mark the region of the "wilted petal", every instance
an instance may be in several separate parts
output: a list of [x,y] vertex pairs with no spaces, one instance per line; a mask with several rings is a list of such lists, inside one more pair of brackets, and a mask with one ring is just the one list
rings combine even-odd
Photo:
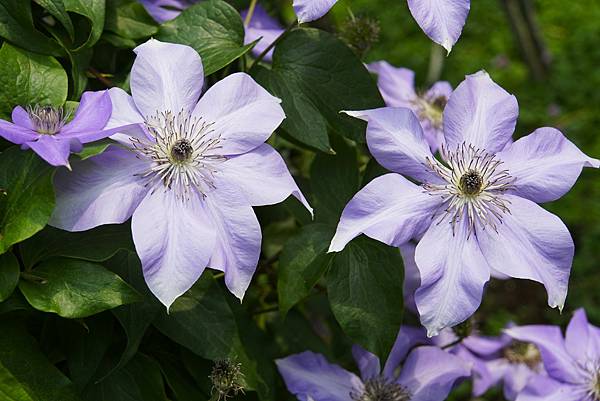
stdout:
[[350,394],[362,388],[362,382],[356,375],[343,369],[337,365],[332,364],[327,361],[324,356],[311,352],[307,351],[302,353],[289,356],[288,357],[276,360],[277,367],[284,380],[289,391],[293,394],[297,396],[300,401],[307,401],[311,400],[318,401],[351,401]]
[[424,136],[420,123],[412,111],[406,108],[396,108],[386,107],[372,110],[354,111],[344,111],[349,115],[367,121],[366,140],[371,153],[383,167],[389,170],[412,177],[419,181],[433,183],[440,182],[440,178],[426,168],[427,158],[433,159],[429,145]]
[[470,0],[408,0],[408,5],[411,13],[423,31],[435,42],[441,45],[449,52],[457,41],[461,33],[470,9]]
[[11,118],[13,123],[18,126],[25,128],[29,130],[34,130],[34,128],[28,113],[24,108],[20,106],[16,106],[12,112]]
[[245,197],[252,206],[259,206],[275,204],[281,202],[291,195],[301,201],[308,210],[312,212],[312,209],[297,186],[282,158],[277,151],[267,144],[263,144],[249,152],[228,158],[223,169],[223,178],[234,185],[243,192]]
[[236,188],[221,180],[215,183],[217,189],[209,193],[206,198],[207,209],[212,223],[216,230],[216,242],[208,266],[221,271],[225,272],[225,283],[230,291],[237,297],[242,300],[256,269],[260,254],[262,234],[259,223],[251,206],[242,193]]
[[600,361],[600,348],[598,348],[597,338],[594,338],[598,335],[593,330],[589,323],[584,309],[578,309],[574,314],[567,328],[565,338],[565,346],[568,353],[577,361],[583,364],[589,360],[596,361]]
[[526,199],[511,195],[505,195],[505,199],[509,202],[510,213],[504,213],[502,223],[497,226],[497,232],[490,228],[478,231],[478,237],[481,249],[490,266],[494,269],[515,278],[529,279],[542,283],[548,292],[548,302],[550,306],[562,309],[567,294],[569,277],[574,251],[574,244],[566,226],[558,217],[548,212],[536,204]]
[[201,93],[204,77],[202,61],[198,53],[192,48],[185,45],[161,42],[153,38],[133,49],[137,55],[131,71],[131,92],[134,101],[141,114],[145,117],[154,116],[157,112],[170,111],[176,114],[182,110],[189,111],[193,109]]
[[412,70],[405,68],[397,68],[385,61],[378,61],[372,63],[367,66],[369,71],[377,74],[377,84],[387,106],[392,107],[404,107],[411,108],[416,95],[414,87],[414,78],[415,74]]
[[423,346],[415,349],[411,352],[403,366],[397,382],[406,387],[411,394],[410,401],[442,401],[446,399],[453,385],[457,379],[470,375],[470,366],[459,358],[436,347],[428,346]]
[[517,396],[516,401],[580,401],[585,400],[580,388],[567,384],[561,383],[543,375],[539,375],[533,377],[523,391]]
[[115,146],[111,146],[101,154],[73,164],[73,173],[63,169],[57,171],[54,179],[56,195],[56,206],[50,221],[52,226],[69,231],[83,231],[103,224],[119,224],[129,219],[148,190],[140,180],[134,175],[148,169],[150,163],[137,159],[134,153]]
[[69,166],[69,158],[71,146],[71,141],[67,139],[63,140],[50,135],[40,135],[37,141],[29,142],[26,145],[30,148],[48,163],[54,166]]
[[279,99],[271,95],[247,74],[243,73],[235,73],[218,82],[203,95],[193,111],[193,116],[200,117],[207,123],[214,123],[211,127],[212,131],[221,138],[222,154],[229,155],[244,153],[253,149],[264,143],[281,123],[285,117]]
[[424,330],[420,327],[402,326],[399,332],[391,351],[385,364],[383,373],[385,377],[390,378],[395,377],[395,372],[397,368],[399,368],[404,361],[410,351],[417,345],[427,344],[428,340]]
[[399,174],[391,173],[376,178],[369,183],[354,196],[345,207],[335,234],[330,244],[329,252],[337,252],[342,250],[348,242],[359,235],[363,234],[392,246],[399,246],[422,233],[431,223],[431,217],[440,204],[440,199],[425,193],[422,188],[412,183]]
[[111,115],[112,107],[111,99],[108,91],[104,91],[90,92],[90,91],[83,93],[78,107],[75,113],[73,120],[64,126],[60,131],[60,137],[78,137],[78,134],[102,130],[106,125]]
[[362,380],[365,381],[369,379],[379,375],[381,370],[380,361],[378,357],[365,349],[358,345],[353,345],[352,350],[352,354],[361,374]]
[[468,230],[465,218],[456,224],[455,230],[452,229],[449,219],[445,219],[438,223],[434,222],[417,245],[415,257],[421,280],[421,286],[416,292],[415,299],[422,324],[427,328],[428,336],[436,336],[444,327],[451,327],[465,320],[473,314],[480,304],[484,287],[490,276],[490,268],[479,247],[476,237],[472,235],[468,236]]
[[491,153],[495,153],[503,149],[510,140],[515,128],[518,112],[518,104],[516,98],[493,81],[484,70],[467,77],[454,91],[445,107],[443,116],[445,139],[448,149],[452,151],[464,142],[480,149],[484,149]]
[[33,131],[27,128],[22,127],[18,125],[10,123],[4,120],[0,120],[0,136],[10,142],[17,144],[22,144],[36,140],[40,135]]
[[553,201],[561,197],[570,190],[575,183],[581,172],[583,167],[600,167],[600,161],[589,157],[582,152],[559,131],[553,128],[540,128],[529,135],[518,140],[506,149],[498,154],[498,158],[503,161],[503,165],[516,180],[511,192],[538,203]]
[[293,0],[293,6],[294,10],[298,18],[298,22],[303,23],[310,22],[318,19],[324,16],[333,6],[338,0]]
[[[284,30],[281,26],[278,21],[271,17],[261,5],[257,4],[248,26],[246,26],[244,43],[247,44],[259,40],[251,51],[254,55],[258,56],[282,34]],[[263,59],[269,61],[272,59],[273,49],[271,49]],[[245,20],[247,16],[248,10],[246,10],[241,13],[242,20]]]

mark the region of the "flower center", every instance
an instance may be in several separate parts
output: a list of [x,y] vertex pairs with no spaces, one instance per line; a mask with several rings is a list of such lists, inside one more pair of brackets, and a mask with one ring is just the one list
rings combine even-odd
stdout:
[[388,380],[382,376],[378,376],[365,382],[363,392],[359,394],[352,393],[350,396],[355,401],[410,401],[411,395],[406,388],[395,382]]
[[146,118],[145,125],[153,140],[144,141],[136,138],[131,138],[134,149],[140,156],[149,159],[152,163],[152,167],[138,175],[149,182],[145,185],[155,185],[161,182],[166,190],[174,190],[177,196],[185,200],[189,199],[190,195],[195,192],[205,197],[207,193],[214,189],[215,174],[219,172],[219,164],[227,159],[217,152],[221,147],[221,139],[211,128],[213,124],[205,122],[199,117],[191,116],[189,112],[183,110],[176,114],[170,111],[158,112],[153,116]]
[[443,183],[426,183],[422,186],[432,195],[441,196],[445,209],[445,215],[450,215],[453,232],[458,222],[463,218],[467,220],[470,235],[478,227],[484,228],[489,225],[497,232],[497,225],[502,222],[503,214],[509,211],[508,207],[509,202],[501,195],[511,188],[514,181],[507,170],[501,168],[502,162],[494,155],[470,145],[463,143],[453,152],[449,152],[442,146],[442,157],[446,162],[445,164],[434,158],[427,158],[427,165],[430,170],[443,180]]
[[428,120],[435,129],[441,129],[443,121],[443,111],[448,99],[444,96],[440,96],[433,98],[423,95],[417,97],[413,102],[417,109],[417,114],[421,120]]
[[68,114],[64,112],[64,108],[60,107],[33,105],[35,106],[28,106],[26,110],[32,123],[34,130],[40,134],[47,135],[53,135],[59,132],[65,124],[68,118]]
[[518,341],[514,341],[511,345],[504,349],[503,353],[506,360],[513,364],[524,364],[533,370],[538,370],[541,362],[541,355],[539,349],[534,344]]
[[581,390],[585,395],[585,401],[600,401],[600,360],[588,360],[580,366],[585,373],[585,382],[580,386]]

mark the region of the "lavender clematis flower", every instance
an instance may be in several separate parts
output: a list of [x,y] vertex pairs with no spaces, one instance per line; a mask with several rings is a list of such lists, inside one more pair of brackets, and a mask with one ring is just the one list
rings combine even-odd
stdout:
[[600,328],[589,324],[584,309],[579,309],[575,313],[568,326],[564,338],[559,327],[539,325],[516,327],[505,330],[508,335],[515,339],[535,344],[539,349],[548,376],[536,376],[531,379],[525,388],[517,397],[517,401],[595,401],[600,400]]
[[367,65],[369,71],[378,74],[378,86],[387,106],[392,107],[405,107],[411,109],[419,119],[426,139],[433,153],[437,151],[443,142],[443,111],[452,92],[452,86],[447,81],[438,81],[425,92],[419,95],[415,89],[414,79],[415,73],[410,69],[394,67],[385,61],[379,61]]
[[131,96],[116,87],[109,91],[115,109],[107,126],[117,130],[123,125],[134,124],[145,128],[139,132],[120,132],[112,136],[121,146],[111,146],[102,154],[77,164],[73,173],[58,173],[55,179],[57,205],[51,220],[51,225],[70,231],[83,231],[103,224],[122,223],[131,217],[133,239],[142,263],[145,281],[159,300],[168,307],[198,279],[206,266],[225,272],[225,284],[235,296],[242,299],[255,270],[260,253],[261,231],[252,207],[281,202],[292,194],[310,208],[276,150],[264,143],[285,117],[278,98],[273,97],[247,74],[236,73],[215,84],[200,98],[203,76],[201,57],[191,47],[150,40],[134,49],[137,55],[131,74]]
[[[418,120],[409,109],[388,107],[372,110],[345,112],[350,115],[367,121],[367,141],[370,151],[381,165],[395,172],[376,178],[355,195],[344,210],[329,251],[340,251],[356,236],[364,234],[392,246],[399,246],[412,239],[420,239],[414,254],[421,281],[415,299],[422,323],[432,337],[442,329],[457,324],[470,317],[480,304],[483,290],[492,270],[514,277],[538,281],[547,288],[549,306],[563,308],[574,250],[572,238],[562,221],[536,204],[558,199],[573,186],[583,167],[600,167],[600,162],[585,155],[556,129],[542,128],[508,146],[518,115],[517,100],[491,80],[487,73],[480,72],[467,77],[452,94],[444,111],[444,143],[441,162],[432,155]],[[422,183],[418,186],[397,173],[405,174]]]
[[440,401],[446,398],[456,380],[469,375],[471,367],[459,358],[432,346],[422,346],[414,348],[421,339],[420,329],[402,328],[382,372],[379,358],[356,344],[353,348],[353,355],[360,371],[361,377],[327,361],[324,356],[309,351],[289,356],[275,361],[280,373],[283,377],[289,391],[302,401],[373,401],[377,400],[400,401]]
[[324,16],[335,4],[338,0],[293,0],[293,6],[294,10],[298,18],[298,23],[305,23],[313,21],[318,19]]
[[[284,30],[277,20],[276,20],[269,15],[264,8],[257,4],[255,7],[254,12],[245,31],[245,36],[244,43],[248,44],[258,40],[258,41],[252,50],[252,53],[257,56],[264,52],[284,31]],[[271,49],[264,58],[264,60],[271,61],[272,59],[273,49]],[[246,10],[241,12],[242,19],[245,20],[248,10]]]
[[411,13],[421,28],[427,35],[431,39],[445,48],[449,53],[460,36],[468,14],[470,9],[470,0],[408,0],[408,5]]
[[184,10],[188,7],[201,0],[139,0],[144,6],[148,13],[160,24],[175,18]]
[[0,119],[0,136],[9,141],[20,145],[24,149],[31,149],[52,166],[65,166],[70,168],[69,159],[70,152],[78,152],[82,150],[82,144],[91,142],[110,136],[113,132],[104,130],[111,114],[112,107],[110,97],[107,91],[85,92],[82,96],[79,106],[72,121],[67,123],[68,116],[62,107],[44,106],[37,105],[25,108],[18,106],[13,109],[12,116],[12,123]]

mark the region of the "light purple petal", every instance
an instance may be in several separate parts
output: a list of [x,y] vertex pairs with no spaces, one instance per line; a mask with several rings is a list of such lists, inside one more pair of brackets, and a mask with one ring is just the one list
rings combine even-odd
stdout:
[[434,222],[417,245],[415,257],[421,280],[421,287],[416,291],[415,299],[422,324],[427,328],[428,336],[436,336],[444,327],[451,327],[465,320],[472,315],[481,303],[483,289],[490,276],[490,268],[478,245],[475,235],[468,236],[468,229],[464,219],[457,223],[454,234],[449,219],[445,218],[440,223]]
[[452,86],[449,82],[445,81],[439,81],[434,83],[425,94],[425,98],[426,98],[432,101],[437,99],[443,97],[447,100],[449,99],[453,92]]
[[223,165],[223,179],[233,184],[244,193],[245,197],[252,206],[259,206],[275,204],[281,202],[291,195],[295,196],[312,213],[312,209],[291,176],[283,159],[277,151],[267,144],[263,144],[249,152],[228,158]]
[[568,353],[565,347],[565,343],[559,326],[531,325],[529,326],[519,326],[504,330],[505,333],[517,340],[535,344],[538,348],[541,354],[545,369],[552,378],[564,382],[576,383],[579,379],[578,374],[578,370],[573,359]]
[[264,143],[281,123],[286,116],[280,104],[281,100],[271,95],[247,74],[243,73],[235,73],[218,82],[203,95],[193,111],[193,115],[202,118],[205,123],[214,123],[211,127],[212,131],[221,138],[222,154],[233,155],[247,152]]
[[470,354],[473,362],[473,395],[477,397],[481,396],[491,388],[496,386],[502,379],[509,368],[509,362],[504,358],[487,361],[474,357],[471,353],[462,348],[462,352],[458,355],[464,359],[467,354]]
[[366,139],[370,152],[381,165],[389,170],[412,177],[419,181],[433,183],[440,182],[440,178],[426,168],[427,159],[433,159],[429,145],[424,136],[420,123],[412,111],[406,108],[396,108],[387,107],[372,110],[354,111],[344,111],[349,115],[368,122],[367,126]]
[[582,152],[559,131],[553,128],[540,128],[529,135],[518,140],[505,150],[498,154],[498,158],[503,161],[503,165],[516,180],[511,192],[531,200],[537,203],[542,203],[556,200],[568,192],[575,183],[581,172],[583,167],[600,167],[600,161],[589,157]]
[[[247,44],[259,40],[251,51],[254,55],[258,56],[282,34],[284,30],[277,20],[271,17],[261,5],[257,4],[249,24],[246,28],[245,33],[244,43]],[[264,58],[264,60],[271,61],[272,59],[273,49],[271,49]],[[241,14],[242,20],[245,20],[248,10],[244,10]]]
[[69,166],[69,158],[71,146],[71,142],[69,139],[63,140],[51,135],[40,135],[36,141],[28,142],[27,145],[30,148],[48,163],[54,166]]
[[279,371],[284,380],[289,391],[293,394],[297,396],[300,401],[307,401],[311,400],[318,401],[352,401],[350,394],[358,390],[362,389],[362,382],[356,375],[343,369],[337,365],[329,363],[324,356],[311,352],[307,351],[302,353],[289,356],[275,361]]
[[495,153],[503,149],[510,140],[515,128],[518,112],[518,106],[516,98],[493,81],[485,71],[470,75],[454,90],[444,111],[443,118],[446,144],[449,150],[453,151],[464,142],[480,149],[484,149],[491,153]]
[[523,363],[514,363],[510,364],[504,376],[504,394],[507,399],[511,401],[514,401],[519,393],[524,389],[531,378],[537,375],[533,370]]
[[337,252],[342,250],[348,242],[359,235],[363,234],[392,246],[399,246],[416,237],[426,229],[431,223],[431,217],[433,213],[440,205],[440,199],[424,192],[422,188],[412,183],[399,174],[391,173],[376,178],[359,191],[349,202],[344,209],[334,237],[331,242],[328,252]]
[[161,42],[153,38],[133,49],[137,55],[131,71],[131,91],[133,99],[142,116],[147,117],[169,110],[175,114],[183,110],[190,111],[196,104],[200,96],[204,79],[203,65],[199,54],[192,48],[185,45]]
[[41,135],[31,130],[9,122],[0,119],[0,136],[10,142],[17,144],[22,144],[36,140]]
[[516,401],[584,401],[585,399],[580,389],[568,384],[563,384],[548,377],[541,375],[533,377],[523,391],[517,396]]
[[56,206],[50,221],[52,226],[69,231],[83,231],[103,224],[119,224],[129,219],[148,190],[144,185],[134,174],[142,172],[151,167],[148,162],[136,158],[135,153],[111,145],[106,151],[99,155],[73,164],[73,171],[58,170],[55,176]]
[[59,135],[62,137],[78,137],[83,133],[88,133],[92,131],[100,131],[105,127],[111,115],[112,107],[110,96],[108,90],[93,92],[90,91],[83,93],[82,97],[73,119],[61,129]]
[[486,357],[490,357],[501,352],[503,348],[507,347],[512,341],[512,340],[509,336],[503,335],[496,337],[490,337],[471,335],[463,340],[462,344],[470,350],[480,356]]
[[16,125],[33,131],[34,129],[33,125],[29,116],[29,114],[24,108],[20,106],[16,106],[13,110],[11,116],[12,122]]
[[415,243],[409,242],[399,246],[403,260],[404,272],[403,292],[404,302],[404,307],[417,314],[417,310],[414,298],[415,292],[420,285],[420,278],[418,269],[414,258],[416,247]]
[[324,16],[333,6],[338,0],[293,0],[293,6],[294,10],[298,18],[298,23],[305,23],[313,21],[318,19]]
[[[133,124],[144,124],[144,119],[139,112],[132,97],[123,90],[119,88],[110,88],[109,93],[112,104],[112,114],[105,128],[108,129],[115,129],[121,127],[129,127]],[[152,139],[146,132],[145,136],[141,133],[136,134],[130,130],[125,130],[112,134],[110,138],[128,147],[132,147],[131,137],[137,136],[141,139],[147,141]]]
[[431,39],[445,48],[449,53],[460,36],[468,15],[470,7],[470,0],[408,0],[408,5],[411,13],[421,28],[427,35]]
[[568,290],[568,282],[574,251],[574,244],[566,226],[558,217],[548,212],[536,204],[526,199],[511,195],[505,195],[505,200],[509,202],[510,213],[504,213],[502,223],[497,226],[497,232],[489,228],[478,231],[478,237],[481,249],[491,267],[514,278],[530,279],[542,283],[548,292],[548,304],[552,307],[557,307],[562,310]]
[[148,12],[157,22],[161,23],[176,18],[180,13],[183,10],[191,4],[199,0],[140,0]]
[[260,225],[251,206],[243,194],[237,188],[228,185],[224,180],[214,182],[217,189],[208,194],[206,198],[207,209],[216,232],[216,243],[208,267],[225,272],[225,283],[232,294],[242,300],[256,269],[260,254],[262,237]]
[[397,382],[406,387],[411,394],[410,401],[442,401],[446,399],[453,385],[457,379],[468,376],[471,370],[469,365],[459,358],[453,355],[443,351],[436,347],[428,346],[423,346],[415,349],[411,352],[402,368],[400,375]]
[[598,334],[593,331],[587,319],[586,312],[582,309],[578,309],[574,314],[567,328],[565,336],[565,346],[568,353],[577,361],[584,365],[588,361],[600,361],[600,350],[597,343],[598,338],[595,338]]
[[211,220],[206,210],[203,199],[197,194],[193,194],[186,200],[179,199],[174,192],[165,188],[161,183],[154,190],[148,193],[133,214],[131,225],[134,243],[142,264],[144,277],[149,289],[168,309],[175,299],[191,288],[199,278],[206,267],[215,246],[215,229],[211,224]]
[[367,381],[367,380],[377,376],[380,374],[381,367],[379,358],[375,355],[358,345],[353,345],[352,349],[352,353],[361,374],[362,381]]
[[417,96],[414,85],[414,73],[411,69],[394,67],[386,61],[378,61],[372,63],[367,66],[369,71],[377,74],[377,84],[387,106],[392,107],[405,107],[410,108],[414,107],[413,102]]
[[402,326],[400,330],[390,353],[384,367],[383,375],[387,378],[396,378],[396,369],[400,368],[408,354],[415,346],[420,345],[428,344],[428,340],[425,331],[420,327]]

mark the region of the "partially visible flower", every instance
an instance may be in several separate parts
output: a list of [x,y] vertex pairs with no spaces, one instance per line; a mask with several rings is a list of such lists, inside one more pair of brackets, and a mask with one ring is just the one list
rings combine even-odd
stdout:
[[[114,110],[107,126],[119,132],[110,138],[120,142],[120,146],[110,146],[104,153],[76,164],[73,173],[59,172],[55,177],[56,207],[50,222],[53,226],[70,231],[81,231],[105,224],[121,223],[130,218],[134,243],[142,264],[144,277],[150,289],[167,308],[198,279],[207,266],[225,272],[225,285],[235,296],[242,299],[256,268],[261,249],[261,229],[252,207],[281,202],[292,194],[310,208],[291,176],[284,161],[275,149],[264,143],[285,118],[279,99],[271,95],[245,73],[232,74],[210,88],[200,97],[204,75],[200,55],[189,46],[150,40],[134,49],[137,55],[131,71],[131,96],[119,88],[109,90]],[[140,126],[140,132],[120,131],[119,126]]]
[[[278,21],[269,15],[263,7],[258,4],[255,7],[254,12],[245,31],[245,36],[244,43],[248,44],[253,42],[259,40],[251,51],[256,56],[257,56],[264,52],[284,31],[284,30]],[[265,60],[269,61],[272,59],[273,49],[271,49],[264,58]],[[248,10],[245,10],[241,12],[242,19],[245,20]]]
[[411,13],[423,31],[435,42],[439,44],[446,49],[448,54],[460,36],[470,9],[470,0],[408,0],[408,5]]
[[402,328],[382,372],[379,358],[373,354],[356,345],[352,349],[354,358],[360,371],[360,377],[336,365],[329,363],[324,356],[308,351],[276,360],[276,364],[290,392],[296,395],[299,400],[326,401],[438,401],[445,400],[457,379],[468,376],[470,372],[470,366],[459,358],[432,346],[417,346],[422,338],[421,329]]
[[415,89],[414,79],[415,73],[410,69],[394,67],[385,61],[372,62],[367,66],[370,71],[378,75],[378,87],[388,107],[405,107],[411,109],[419,119],[426,139],[433,153],[437,151],[443,142],[443,111],[452,93],[452,87],[448,81],[435,82],[426,92],[418,93]]
[[[378,177],[365,186],[345,207],[328,251],[337,252],[356,236],[364,234],[392,246],[399,246],[413,239],[420,239],[414,254],[420,277],[420,287],[416,292],[415,299],[421,321],[430,336],[438,334],[441,329],[456,325],[471,316],[480,304],[484,287],[494,270],[512,277],[539,281],[547,288],[549,306],[563,309],[574,250],[572,239],[562,220],[535,204],[556,200],[570,190],[584,167],[600,167],[600,161],[587,156],[554,128],[541,128],[509,145],[518,114],[517,100],[491,80],[487,73],[481,72],[467,77],[453,93],[444,111],[444,147],[439,161],[432,155],[418,120],[410,109],[385,107],[380,109],[346,112],[367,122],[367,143],[371,153],[381,165],[395,172]],[[423,184],[417,185],[400,175],[404,174]]]
[[335,4],[338,0],[293,0],[293,7],[298,19],[298,23],[305,23],[313,21],[318,19],[324,16]]
[[530,379],[526,387],[517,397],[517,401],[600,401],[600,328],[589,324],[584,309],[579,309],[575,313],[567,328],[565,338],[558,326],[536,325],[516,327],[505,330],[506,334],[517,340],[535,344],[539,350],[547,375],[538,375]]
[[244,392],[245,382],[244,375],[241,371],[241,364],[228,360],[219,360],[215,362],[209,377],[212,384],[211,395],[219,401],[228,399]]
[[52,166],[66,166],[70,169],[69,158],[70,152],[78,152],[82,150],[82,144],[91,142],[110,136],[113,132],[103,130],[109,119],[112,107],[110,97],[107,91],[98,92],[86,92],[82,95],[81,100],[72,121],[67,122],[68,117],[63,108],[46,105],[35,105],[24,108],[20,106],[14,108],[12,114],[12,123],[0,119],[0,136],[9,141],[21,145],[22,149],[31,149]]
[[162,23],[175,18],[184,10],[188,7],[201,0],[139,0],[144,6],[148,12],[157,22]]

